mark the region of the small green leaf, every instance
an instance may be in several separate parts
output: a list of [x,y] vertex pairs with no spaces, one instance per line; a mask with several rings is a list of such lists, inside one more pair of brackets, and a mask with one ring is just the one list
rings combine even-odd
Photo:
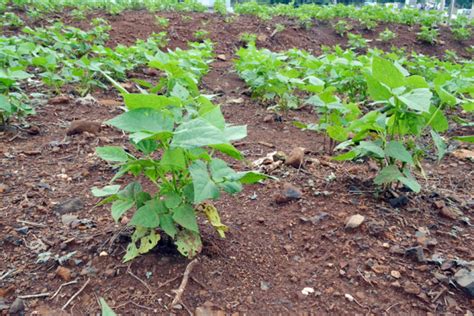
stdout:
[[91,190],[93,195],[96,197],[103,197],[116,194],[120,189],[120,185],[110,185],[102,188],[93,187]]
[[107,161],[118,162],[124,162],[128,161],[129,157],[128,155],[123,148],[115,146],[105,146],[103,147],[97,147],[96,150],[97,155],[102,159]]
[[453,137],[453,139],[463,142],[474,143],[474,135],[470,135],[468,136],[459,136]]
[[369,152],[375,154],[378,158],[382,158],[386,155],[385,154],[382,148],[373,142],[365,141],[361,141],[359,144],[358,148]]
[[129,223],[129,225],[139,226],[147,228],[154,228],[158,227],[160,222],[159,215],[159,202],[155,199],[146,202],[144,206],[140,207],[135,213]]
[[174,221],[183,227],[199,234],[199,230],[196,219],[196,215],[192,206],[188,205],[184,204],[186,205],[182,205],[177,208],[173,210],[173,214],[172,216]]
[[172,238],[174,239],[177,233],[177,230],[173,219],[171,214],[163,214],[161,215],[160,216],[160,228],[163,229],[164,232]]
[[117,200],[112,203],[111,209],[112,217],[116,222],[117,222],[123,214],[135,205],[135,201],[133,200]]
[[172,141],[171,146],[175,147],[190,148],[206,146],[226,143],[228,142],[225,136],[222,131],[207,121],[201,118],[197,118],[182,124],[175,130],[174,136]]
[[399,170],[397,166],[393,165],[389,165],[389,166],[384,167],[375,178],[374,180],[375,184],[379,185],[391,183],[398,180],[398,178],[402,177],[402,173]]
[[172,118],[164,112],[147,108],[140,108],[123,113],[110,120],[106,121],[106,123],[127,132],[146,132],[157,133],[167,131],[172,131],[174,123]]
[[343,141],[347,140],[349,134],[347,130],[344,127],[340,126],[328,126],[327,129],[326,129],[329,136],[331,138],[339,142],[343,142]]
[[417,182],[415,178],[411,177],[407,177],[402,176],[398,177],[398,179],[400,182],[412,190],[413,192],[418,193],[419,193],[421,189],[421,185]]
[[400,161],[408,163],[412,165],[414,164],[413,159],[411,155],[406,149],[403,144],[397,141],[391,141],[386,145],[385,150],[385,154],[390,157],[400,160]]
[[434,143],[437,150],[438,156],[438,162],[443,158],[446,153],[447,149],[447,147],[440,135],[433,130],[430,131]]
[[116,316],[116,314],[109,306],[103,298],[100,298],[99,300],[101,307],[101,316]]

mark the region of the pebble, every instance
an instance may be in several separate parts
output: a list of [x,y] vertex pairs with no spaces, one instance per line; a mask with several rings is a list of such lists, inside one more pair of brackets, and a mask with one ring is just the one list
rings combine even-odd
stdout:
[[404,283],[403,288],[406,293],[411,294],[417,295],[421,293],[421,290],[418,285],[413,282],[409,281],[408,281]]
[[456,272],[457,273],[453,276],[455,281],[463,290],[470,298],[474,298],[474,271],[470,271],[467,269],[463,268]]
[[441,207],[439,214],[443,217],[454,220],[457,220],[461,214],[453,209],[452,208],[444,207],[442,209]]
[[302,195],[302,191],[297,187],[291,184],[287,183],[285,183],[282,190],[280,194],[278,194],[275,198],[276,203],[281,204],[287,203],[288,202],[297,200],[301,199]]
[[6,191],[10,188],[8,186],[2,183],[0,183],[0,193],[1,193],[8,192]]
[[53,211],[56,213],[63,214],[75,212],[82,210],[84,207],[84,202],[79,198],[74,198],[67,200],[58,204],[53,207]]
[[285,164],[296,168],[300,168],[303,165],[304,161],[304,148],[300,147],[295,147],[290,153],[287,158],[285,162]]
[[260,286],[261,290],[266,291],[270,289],[270,283],[265,281],[261,281],[260,284]]
[[311,294],[315,292],[314,288],[308,287],[304,287],[306,288],[303,288],[301,292],[303,295],[307,295]]
[[426,261],[426,257],[425,259],[423,248],[421,246],[417,246],[415,247],[411,247],[406,249],[405,252],[405,256],[410,257],[421,263]]
[[390,273],[391,276],[397,279],[399,279],[401,276],[400,272],[395,270],[392,270]]
[[10,315],[15,314],[24,314],[25,306],[24,301],[20,298],[16,298],[14,302],[12,304],[9,309],[9,313]]
[[347,218],[346,221],[345,228],[347,229],[351,229],[359,227],[362,224],[365,219],[365,217],[359,214],[355,214],[357,215],[353,215]]
[[25,226],[15,229],[18,233],[25,235],[28,233],[29,229],[29,227],[28,226]]
[[409,201],[408,197],[407,197],[403,195],[396,198],[393,198],[389,200],[389,204],[394,208],[398,208],[403,207],[407,205]]

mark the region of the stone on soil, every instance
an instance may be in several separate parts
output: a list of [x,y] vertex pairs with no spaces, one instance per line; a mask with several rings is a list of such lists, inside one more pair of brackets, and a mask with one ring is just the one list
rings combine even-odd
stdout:
[[302,194],[301,190],[297,187],[291,184],[287,183],[283,184],[283,189],[275,198],[276,203],[281,204],[283,204],[292,201],[301,199],[302,195]]
[[363,222],[365,219],[365,217],[359,214],[355,214],[357,215],[353,215],[346,219],[346,223],[345,228],[347,228],[351,229],[359,227]]
[[54,206],[53,209],[54,212],[59,214],[63,214],[75,212],[82,210],[84,207],[84,202],[79,198],[73,198],[68,200],[67,200],[59,204]]
[[419,286],[413,282],[409,281],[408,281],[404,283],[403,288],[406,293],[416,295],[420,294],[421,290]]
[[65,267],[59,266],[56,270],[56,275],[57,275],[62,279],[67,282],[71,280],[71,270]]
[[470,298],[474,298],[474,271],[470,271],[467,269],[463,268],[456,272],[457,273],[453,276],[455,281]]
[[20,298],[16,298],[14,302],[12,304],[9,309],[9,314],[12,315],[20,314],[20,315],[24,314],[25,306],[24,301]]

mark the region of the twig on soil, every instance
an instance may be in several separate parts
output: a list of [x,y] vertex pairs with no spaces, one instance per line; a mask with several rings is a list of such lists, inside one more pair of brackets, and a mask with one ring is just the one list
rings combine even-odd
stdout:
[[363,279],[363,280],[369,284],[373,287],[374,287],[373,283],[364,276],[358,268],[357,271],[359,274]]
[[14,269],[12,269],[6,272],[0,277],[0,281],[4,279],[11,274],[17,271]]
[[176,295],[171,304],[170,303],[170,307],[172,307],[179,303],[183,294],[193,268],[198,263],[198,259],[193,259],[187,266],[184,273],[182,281],[178,289],[175,291]]
[[146,282],[141,279],[131,271],[131,264],[127,269],[127,273],[129,274],[137,280],[147,288],[149,292],[152,292],[151,288],[149,286]]
[[64,306],[60,309],[65,310],[70,303],[82,292],[89,283],[90,281],[90,277],[81,288],[75,293],[73,295],[64,305]]
[[79,281],[77,279],[66,283],[61,284],[59,287],[49,299],[50,300],[54,299],[54,297],[56,297],[64,286],[75,284]]
[[37,298],[50,296],[52,294],[49,292],[45,293],[34,294],[28,295],[18,296],[18,298],[23,299]]
[[436,296],[432,299],[432,303],[433,303],[438,300],[440,296],[444,294],[447,290],[447,288],[443,286],[443,287]]
[[388,313],[389,310],[394,307],[400,304],[400,302],[396,303],[388,307],[388,308],[384,311]]
[[157,289],[161,288],[165,286],[178,279],[180,277],[178,276],[177,276],[173,278],[168,280],[163,283],[159,284],[158,288]]
[[18,220],[17,218],[17,222],[28,225],[41,228],[46,228],[49,226],[39,223],[37,223],[25,220]]
[[180,304],[183,306],[190,316],[193,316],[193,314],[189,308],[183,303],[181,302]]
[[202,282],[198,280],[194,277],[191,277],[191,281],[192,280],[203,288],[205,289],[207,288]]

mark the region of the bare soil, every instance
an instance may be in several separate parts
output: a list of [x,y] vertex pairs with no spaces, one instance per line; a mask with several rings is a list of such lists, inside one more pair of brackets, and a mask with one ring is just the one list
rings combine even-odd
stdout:
[[[47,104],[37,108],[37,114],[28,119],[37,132],[21,129],[0,133],[0,273],[13,272],[0,280],[0,303],[8,308],[17,296],[50,293],[48,297],[26,298],[26,314],[60,315],[62,306],[88,281],[87,287],[67,306],[63,314],[87,315],[99,312],[98,297],[103,297],[118,314],[187,314],[204,305],[231,314],[406,314],[444,313],[463,314],[474,309],[474,300],[444,279],[452,276],[464,261],[474,261],[472,226],[465,222],[474,222],[472,162],[450,155],[439,164],[429,152],[425,165],[426,179],[419,178],[425,189],[417,196],[401,191],[397,193],[408,198],[408,204],[394,209],[388,201],[394,196],[377,194],[371,180],[378,168],[370,163],[337,163],[329,159],[325,137],[315,133],[299,130],[291,123],[296,120],[311,122],[316,116],[308,109],[292,112],[280,119],[268,120],[266,109],[249,97],[245,85],[232,70],[233,53],[240,45],[239,34],[245,32],[259,34],[258,45],[275,50],[299,48],[319,53],[322,45],[346,44],[329,25],[318,23],[309,30],[300,29],[293,22],[278,18],[270,22],[263,22],[249,16],[238,17],[229,24],[217,15],[163,13],[169,20],[170,48],[185,47],[197,29],[206,29],[217,46],[216,54],[225,54],[226,60],[216,60],[201,84],[204,91],[218,94],[216,102],[222,105],[225,117],[231,123],[248,125],[248,137],[237,145],[247,159],[235,164],[236,169],[247,169],[250,162],[276,150],[288,153],[295,147],[306,148],[305,164],[299,169],[284,165],[271,173],[281,180],[250,186],[237,196],[225,196],[217,205],[224,223],[230,227],[227,239],[221,239],[207,226],[202,225],[204,248],[185,291],[181,310],[168,308],[189,261],[166,244],[126,265],[120,262],[129,239],[127,230],[112,221],[108,207],[95,205],[99,201],[90,194],[91,186],[105,186],[115,171],[94,155],[94,147],[111,144],[127,146],[127,139],[116,130],[103,126],[97,135],[84,133],[67,137],[68,124],[75,120],[102,122],[120,113],[121,98],[113,91],[95,91],[96,105],[78,105],[72,99],[64,104]],[[108,45],[127,44],[161,30],[154,23],[154,16],[145,12],[126,12],[118,16],[93,14],[108,19],[113,27]],[[451,40],[448,31],[441,29],[443,45],[427,46],[416,41],[416,30],[400,25],[388,25],[400,35],[393,45],[429,55],[442,56],[446,48],[466,57],[465,47],[473,44],[473,39],[461,44]],[[55,298],[50,297],[66,282],[57,271],[58,262],[38,263],[38,254],[44,252],[60,257],[75,251],[72,258],[62,263],[72,275],[63,278],[77,283],[63,286]],[[301,200],[278,205],[274,198],[281,191],[282,183],[290,183],[302,190]],[[57,205],[75,198],[77,208],[71,213],[79,219],[66,226]],[[346,218],[359,213],[366,218],[360,227],[345,230]],[[87,28],[87,21],[75,22],[66,14],[59,17],[68,24]],[[284,31],[271,37],[276,22],[288,24]],[[418,257],[405,249],[421,247],[424,257]],[[380,25],[375,33],[364,33],[365,37],[374,39],[386,25]],[[448,218],[446,210],[460,212],[459,219]],[[314,288],[314,293],[306,296],[301,293],[305,287]],[[373,40],[371,44],[386,50],[390,47]]]

